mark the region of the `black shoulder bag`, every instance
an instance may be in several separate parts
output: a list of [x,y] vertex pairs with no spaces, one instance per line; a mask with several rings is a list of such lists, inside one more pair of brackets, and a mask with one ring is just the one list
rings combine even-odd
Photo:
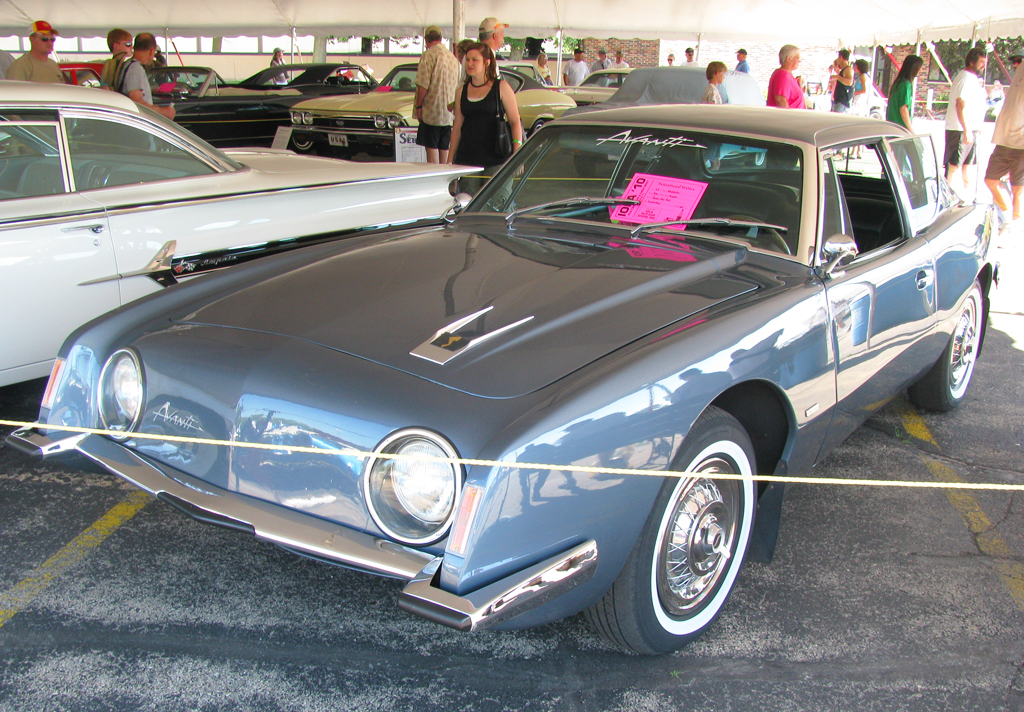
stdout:
[[513,151],[512,135],[510,127],[506,119],[500,89],[501,79],[497,79],[497,106],[496,115],[497,125],[495,147],[495,154],[504,161],[512,155]]

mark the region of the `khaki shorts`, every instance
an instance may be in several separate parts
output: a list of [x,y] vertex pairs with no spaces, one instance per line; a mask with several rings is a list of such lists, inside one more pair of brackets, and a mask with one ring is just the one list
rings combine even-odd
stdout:
[[1011,185],[1016,186],[1024,186],[1024,149],[1017,149],[997,144],[992,153],[986,171],[985,180],[1000,180],[1009,173]]

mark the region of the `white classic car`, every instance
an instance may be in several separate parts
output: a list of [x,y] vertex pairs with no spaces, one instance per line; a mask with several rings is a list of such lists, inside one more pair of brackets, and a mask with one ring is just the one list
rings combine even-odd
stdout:
[[[185,277],[298,245],[385,226],[437,219],[453,203],[448,183],[473,169],[407,164],[356,164],[277,151],[248,149],[220,152],[180,127],[116,93],[87,88],[0,81],[0,298],[5,307],[0,315],[0,386],[47,375],[59,346],[71,331],[94,317]],[[37,318],[24,317],[28,308]]]

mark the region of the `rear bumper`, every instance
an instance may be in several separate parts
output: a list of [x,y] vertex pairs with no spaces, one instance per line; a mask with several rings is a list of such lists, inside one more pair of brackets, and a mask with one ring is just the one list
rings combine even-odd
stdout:
[[590,540],[466,595],[457,595],[441,589],[437,583],[443,558],[267,502],[220,488],[150,460],[103,436],[91,434],[54,438],[26,428],[8,435],[7,446],[44,460],[80,456],[203,522],[247,532],[261,539],[312,557],[372,573],[408,581],[398,600],[402,609],[438,623],[464,631],[486,629],[549,602],[591,579],[597,568],[597,544]]

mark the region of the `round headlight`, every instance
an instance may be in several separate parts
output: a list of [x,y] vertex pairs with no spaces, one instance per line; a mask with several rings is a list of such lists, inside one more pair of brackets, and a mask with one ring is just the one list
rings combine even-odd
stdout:
[[302,117],[300,112],[290,112],[291,120],[291,124],[302,124]]
[[371,458],[366,465],[364,480],[364,493],[371,516],[384,533],[399,541],[409,544],[427,544],[438,540],[448,531],[455,514],[455,505],[459,498],[462,486],[462,468],[457,464],[435,461],[440,458],[458,458],[454,448],[437,434],[422,429],[407,429],[389,436],[377,447],[376,452],[404,456],[399,458]]
[[124,349],[116,352],[108,359],[101,373],[99,384],[99,411],[104,428],[108,430],[129,432],[136,426],[140,418],[144,401],[144,380],[141,366],[138,358],[133,351]]
[[302,122],[306,125],[313,125],[313,117],[311,112],[303,112],[302,117]]
[[387,118],[388,128],[395,128],[401,124],[402,117],[395,115],[389,115]]
[[382,129],[387,127],[387,118],[382,115],[374,115],[374,124],[377,129]]

